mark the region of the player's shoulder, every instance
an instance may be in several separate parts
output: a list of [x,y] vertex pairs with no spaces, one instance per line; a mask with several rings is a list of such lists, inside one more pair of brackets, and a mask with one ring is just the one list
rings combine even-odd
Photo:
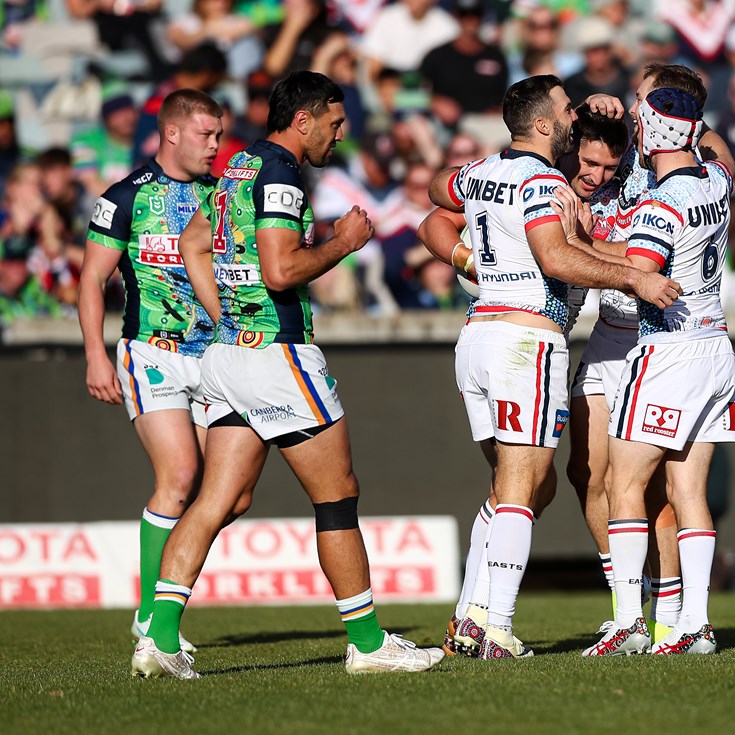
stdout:
[[233,157],[230,162],[230,166],[239,169],[254,169],[257,175],[253,175],[259,185],[271,183],[283,183],[303,188],[303,184],[300,171],[300,166],[295,156],[285,148],[268,140],[258,140],[246,149]]
[[563,174],[545,157],[530,151],[518,151],[514,149],[508,149],[499,155],[501,160],[508,161],[512,166],[515,174],[520,180],[520,188],[524,189],[535,181],[542,182],[547,179],[557,185],[566,185],[567,181]]
[[723,162],[716,160],[703,162],[703,166],[706,170],[710,178],[723,184],[729,189],[732,189],[733,185],[733,173]]

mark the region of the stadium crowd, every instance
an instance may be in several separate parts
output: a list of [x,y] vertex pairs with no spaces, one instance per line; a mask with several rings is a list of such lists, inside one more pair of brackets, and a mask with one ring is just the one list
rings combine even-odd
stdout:
[[[20,316],[61,314],[75,309],[87,224],[96,196],[157,152],[156,116],[164,96],[175,89],[194,88],[212,93],[225,109],[223,136],[213,173],[219,175],[232,155],[265,134],[269,95],[275,82],[297,68],[320,71],[338,82],[345,93],[346,137],[329,166],[304,172],[316,218],[315,243],[330,238],[333,222],[356,202],[369,213],[376,232],[369,244],[314,283],[312,294],[316,308],[388,315],[407,309],[459,308],[468,303],[451,267],[434,259],[416,237],[419,225],[432,208],[427,189],[436,171],[499,151],[510,141],[499,111],[507,86],[532,74],[553,73],[562,78],[573,106],[598,91],[631,101],[645,62],[685,63],[703,75],[709,91],[706,121],[735,149],[735,0],[672,0],[647,3],[638,0],[325,0],[8,0],[0,5],[0,325]],[[107,289],[108,308],[122,308],[122,288]],[[53,61],[60,38],[68,38],[69,50],[61,62]],[[38,59],[48,62],[34,76],[27,71]]]

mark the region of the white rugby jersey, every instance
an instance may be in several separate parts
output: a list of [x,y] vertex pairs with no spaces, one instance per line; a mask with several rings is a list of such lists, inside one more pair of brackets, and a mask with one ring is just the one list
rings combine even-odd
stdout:
[[631,232],[628,242],[627,255],[638,255],[653,259],[663,274],[679,282],[684,294],[670,306],[660,309],[639,299],[640,337],[642,342],[666,342],[720,335],[727,327],[720,299],[720,289],[723,266],[727,255],[727,232],[730,218],[729,199],[732,187],[732,176],[722,164],[712,162],[701,165],[678,169],[668,174],[642,200],[631,218]]
[[[617,203],[620,187],[620,183],[617,178],[613,178],[606,184],[599,189],[587,200],[593,214],[598,217],[591,236],[602,240],[607,239],[614,227],[617,210]],[[577,319],[586,299],[589,288],[570,284],[568,293],[569,313],[568,320],[565,332],[568,336]]]
[[547,317],[564,329],[568,319],[567,284],[543,274],[531,251],[525,234],[535,227],[553,221],[559,222],[559,218],[550,205],[555,187],[567,185],[565,177],[539,154],[509,148],[501,153],[465,165],[450,181],[450,194],[457,205],[464,204],[479,288],[479,297],[474,307],[474,314],[515,311],[525,311]]
[[[612,242],[622,242],[629,238],[633,213],[644,195],[656,186],[656,178],[655,173],[641,166],[636,146],[631,142],[621,161],[619,167],[619,176],[621,183],[613,225],[605,235],[594,235]],[[638,312],[636,299],[614,289],[602,289],[600,295],[599,315],[602,320],[615,327],[634,330],[638,330],[639,326]]]

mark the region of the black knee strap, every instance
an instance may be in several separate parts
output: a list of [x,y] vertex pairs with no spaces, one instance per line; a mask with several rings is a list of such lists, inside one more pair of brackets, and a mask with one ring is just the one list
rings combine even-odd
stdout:
[[316,527],[316,532],[343,530],[353,529],[358,527],[358,519],[357,512],[358,496],[353,496],[334,502],[329,502],[314,504]]

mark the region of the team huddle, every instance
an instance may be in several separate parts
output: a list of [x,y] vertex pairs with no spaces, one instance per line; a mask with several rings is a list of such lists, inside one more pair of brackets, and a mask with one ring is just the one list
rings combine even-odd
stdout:
[[[343,132],[343,93],[320,73],[296,72],[275,86],[266,137],[234,156],[218,182],[208,177],[222,131],[220,107],[204,93],[182,89],[166,97],[159,114],[160,149],[157,157],[100,196],[90,223],[79,300],[90,394],[111,404],[124,404],[153,466],[156,486],[141,519],[140,605],[133,620],[133,675],[199,679],[192,666],[195,647],[180,634],[181,617],[211,545],[223,527],[247,511],[271,444],[279,449],[313,503],[320,564],[332,588],[348,636],[347,672],[428,671],[446,656],[461,653],[485,659],[527,657],[534,653],[513,635],[514,605],[529,556],[533,526],[555,494],[554,450],[568,422],[572,438],[571,476],[613,592],[614,619],[602,625],[603,638],[583,655],[715,652],[715,637],[706,612],[715,535],[704,492],[715,443],[735,440],[735,360],[718,294],[727,244],[732,162],[721,140],[701,123],[705,91],[697,75],[681,66],[649,67],[632,110],[637,138],[630,144],[618,100],[595,97],[574,112],[558,78],[547,75],[528,78],[508,89],[502,112],[513,142],[505,152],[438,174],[429,191],[437,207],[418,231],[429,251],[473,278],[479,290],[456,346],[456,376],[473,434],[493,470],[492,492],[474,522],[463,588],[442,648],[422,648],[380,627],[373,603],[369,566],[356,514],[359,488],[353,469],[347,425],[333,379],[313,336],[308,284],[367,243],[374,232],[367,212],[356,207],[335,222],[333,239],[312,248],[313,215],[299,169],[303,162],[324,167]],[[568,395],[568,335],[588,288],[601,288],[600,315]],[[106,356],[102,331],[105,283],[119,266],[128,296],[115,367]],[[642,611],[643,569],[648,555],[653,597],[650,627]],[[657,530],[649,555],[649,524]],[[466,226],[471,247],[458,235]]]

